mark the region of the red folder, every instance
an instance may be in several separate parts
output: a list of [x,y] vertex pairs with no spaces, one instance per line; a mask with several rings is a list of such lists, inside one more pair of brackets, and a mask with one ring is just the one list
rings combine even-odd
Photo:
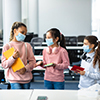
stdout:
[[83,71],[85,69],[79,66],[74,65],[71,69],[73,71],[75,71],[80,72],[77,70]]

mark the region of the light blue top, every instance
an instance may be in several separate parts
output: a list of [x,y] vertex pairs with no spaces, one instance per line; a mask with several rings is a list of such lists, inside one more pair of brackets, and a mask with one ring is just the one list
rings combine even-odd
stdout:
[[[88,88],[90,86],[95,85],[93,84],[98,83],[96,82],[100,80],[100,75],[99,66],[97,62],[96,64],[93,68],[93,61],[95,53],[94,51],[93,53],[89,53],[91,54],[87,53],[86,56],[91,58],[93,60],[90,62],[85,61],[87,60],[82,60],[81,65],[81,67],[85,68],[85,75],[80,75],[80,78],[78,87],[81,88]],[[94,69],[94,67],[95,67],[95,68]]]

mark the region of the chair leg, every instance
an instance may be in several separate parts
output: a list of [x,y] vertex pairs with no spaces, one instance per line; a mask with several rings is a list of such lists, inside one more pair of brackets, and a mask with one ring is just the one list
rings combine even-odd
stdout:
[[11,89],[11,86],[9,82],[8,85],[7,89]]

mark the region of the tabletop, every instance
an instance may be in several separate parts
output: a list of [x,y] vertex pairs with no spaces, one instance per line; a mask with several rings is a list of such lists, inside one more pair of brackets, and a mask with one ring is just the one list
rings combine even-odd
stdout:
[[32,92],[34,91],[32,90],[0,90],[0,100],[30,100]]
[[46,100],[98,100],[95,98],[91,98],[83,96],[79,96],[78,94],[78,90],[46,90],[42,89],[44,90],[35,89],[32,95],[30,100],[37,100],[38,96],[45,96],[49,99]]

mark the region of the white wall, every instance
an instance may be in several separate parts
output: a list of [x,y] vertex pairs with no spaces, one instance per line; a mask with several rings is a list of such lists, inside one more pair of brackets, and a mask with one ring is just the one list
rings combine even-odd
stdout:
[[55,27],[61,30],[62,33],[64,33],[64,35],[68,36],[87,35],[91,34],[91,0],[39,0],[39,36],[43,37],[43,34],[49,29],[53,27]]
[[22,22],[28,26],[28,0],[21,0],[21,16],[22,14],[21,18]]
[[98,37],[98,38],[100,42],[100,10],[99,12],[100,6],[100,0],[92,0],[92,35],[94,35]]
[[34,34],[38,34],[38,0],[28,0],[28,31],[30,32],[34,32]]
[[2,20],[2,0],[0,0],[0,30],[3,29]]

